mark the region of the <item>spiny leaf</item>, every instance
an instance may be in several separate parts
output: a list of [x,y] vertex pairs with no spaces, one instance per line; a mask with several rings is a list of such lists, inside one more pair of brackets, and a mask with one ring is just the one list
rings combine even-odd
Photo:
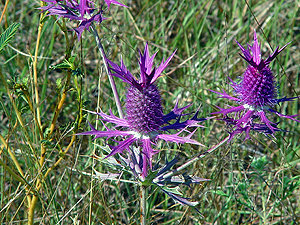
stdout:
[[5,46],[6,48],[6,46],[15,34],[20,25],[20,23],[14,23],[8,27],[0,36],[0,52],[2,51]]

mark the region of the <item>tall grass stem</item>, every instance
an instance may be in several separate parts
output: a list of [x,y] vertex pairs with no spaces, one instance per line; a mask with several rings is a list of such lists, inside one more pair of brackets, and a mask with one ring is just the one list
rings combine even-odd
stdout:
[[96,42],[102,58],[106,72],[108,75],[109,80],[113,93],[116,104],[120,118],[124,118],[124,116],[121,105],[120,100],[116,87],[113,77],[109,73],[108,65],[106,59],[106,55],[104,49],[102,45],[97,31],[94,24],[92,23],[91,29],[95,38]]
[[0,24],[2,20],[6,11],[9,1],[10,0],[6,0],[5,5],[3,11],[1,15],[0,22]]
[[140,220],[141,225],[146,225],[146,198],[147,200],[146,195],[146,188],[148,188],[144,185],[141,185],[140,188],[140,218],[141,222]]
[[[33,70],[34,86],[35,98],[37,114],[38,125],[39,127],[43,126],[41,124],[39,99],[38,85],[37,76],[37,67],[38,53],[40,41],[42,29],[44,24],[43,19],[44,15],[43,12],[41,12],[40,17],[38,31],[36,44],[35,49],[35,54],[33,64]],[[43,6],[43,2],[41,0],[41,7]]]

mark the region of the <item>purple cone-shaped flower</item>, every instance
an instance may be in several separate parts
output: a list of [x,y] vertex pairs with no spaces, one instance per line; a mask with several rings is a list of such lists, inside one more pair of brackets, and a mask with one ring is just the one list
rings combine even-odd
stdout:
[[[232,86],[236,95],[235,97],[229,96],[223,89],[223,93],[212,91],[222,96],[221,98],[226,98],[238,102],[241,106],[232,107],[225,109],[220,108],[220,111],[213,113],[214,114],[222,113],[227,124],[233,127],[233,131],[231,133],[231,139],[235,135],[244,132],[246,133],[246,139],[250,138],[249,134],[250,130],[253,130],[261,132],[267,135],[272,134],[276,131],[281,131],[277,127],[278,123],[272,123],[267,117],[267,113],[273,113],[281,117],[288,118],[300,122],[299,120],[295,119],[296,115],[284,115],[272,109],[272,107],[281,102],[290,101],[296,98],[278,98],[278,92],[273,73],[269,67],[270,62],[275,59],[275,58],[288,44],[281,48],[277,47],[273,53],[265,60],[261,60],[261,51],[257,39],[256,33],[254,30],[254,42],[253,46],[248,45],[247,49],[246,49],[236,41],[240,48],[243,54],[241,57],[246,60],[249,64],[242,77],[240,83],[236,83],[231,80]],[[235,113],[234,120],[226,115],[231,113]],[[260,118],[260,123],[254,123],[255,120]]]
[[[56,15],[60,17],[68,18],[71,20],[75,20],[81,23],[78,26],[75,30],[78,36],[79,40],[85,28],[86,29],[89,30],[92,22],[100,23],[106,19],[102,14],[102,9],[96,9],[93,2],[89,0],[75,0],[64,0],[66,1],[58,0],[42,0],[49,5],[40,8],[50,13],[47,15]],[[128,7],[114,0],[105,0],[105,1],[109,8],[111,4],[115,4],[121,6]]]
[[[161,97],[159,91],[154,83],[168,65],[175,52],[165,61],[163,60],[159,66],[153,68],[155,54],[150,57],[147,43],[143,55],[140,51],[140,58],[139,62],[140,68],[140,78],[138,81],[127,69],[122,60],[120,66],[108,60],[107,61],[110,67],[110,74],[119,78],[129,84],[126,96],[126,118],[122,119],[117,117],[111,113],[108,115],[102,112],[98,113],[102,120],[116,125],[120,130],[106,128],[108,131],[98,131],[91,125],[91,131],[81,133],[78,135],[95,135],[95,138],[104,137],[112,138],[118,136],[126,137],[125,140],[118,142],[118,146],[111,146],[112,151],[107,157],[111,156],[117,153],[121,153],[135,143],[142,146],[143,156],[143,165],[142,176],[146,177],[148,165],[152,168],[152,156],[158,152],[151,147],[159,139],[178,143],[189,143],[198,145],[202,145],[190,137],[195,133],[184,129],[190,127],[197,127],[199,122],[206,119],[197,119],[197,112],[191,120],[180,121],[183,111],[191,105],[182,108],[178,108],[178,101],[173,110],[168,114],[164,116],[161,101]],[[162,132],[170,130],[180,130],[175,134],[165,134]],[[184,131],[189,132],[188,136],[179,136]],[[170,122],[171,120],[176,120],[172,125]]]

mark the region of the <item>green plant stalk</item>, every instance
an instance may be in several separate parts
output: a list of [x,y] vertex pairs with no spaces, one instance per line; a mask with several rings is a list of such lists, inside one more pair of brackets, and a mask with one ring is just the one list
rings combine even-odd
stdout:
[[[29,95],[28,91],[22,87],[21,88],[24,94],[30,109],[33,114],[34,118],[34,119],[36,122],[36,124],[38,124],[38,120],[36,115],[34,109],[32,102]],[[41,139],[43,139],[43,133],[40,126],[36,126],[38,127],[39,134]]]
[[74,81],[77,92],[77,97],[78,95],[77,99],[79,104],[78,107],[78,114],[80,114],[77,117],[78,122],[77,120],[78,125],[75,129],[77,130],[79,128],[82,121],[83,116],[82,113],[82,79],[80,76],[79,81],[79,85],[78,83],[78,79],[76,75],[74,78]]
[[9,154],[15,165],[19,173],[24,177],[24,175],[23,171],[18,162],[18,161],[15,156],[12,152],[10,148],[2,135],[0,133],[0,139],[2,143],[6,148],[7,149]]
[[68,35],[68,30],[66,26],[65,20],[66,19],[62,18],[63,23],[61,24],[58,22],[54,15],[52,15],[52,16],[58,25],[64,33],[65,38],[66,42],[67,49],[66,50],[66,57],[67,59],[71,57],[71,50],[73,50],[69,47],[71,47]]
[[146,209],[146,198],[147,200],[146,194],[146,190],[147,186],[143,185],[140,185],[140,221],[141,219],[140,224],[142,225],[146,225],[146,214],[147,216]]
[[[55,126],[57,120],[60,112],[65,101],[67,92],[70,84],[72,72],[68,69],[67,75],[67,79],[65,84],[63,93],[58,104],[56,109],[55,110],[53,118],[50,126],[50,130],[48,134],[48,138],[50,138],[53,133]],[[31,202],[28,213],[28,225],[32,225],[34,221],[34,212],[36,204],[38,200],[38,195],[34,195]],[[36,186],[36,191],[39,192],[42,186],[42,183],[46,178],[51,171],[61,162],[63,158],[60,158],[54,165],[47,170],[42,179],[37,179]],[[69,40],[67,34],[67,29],[63,19],[63,26],[62,24],[63,31],[65,34],[66,41],[67,45],[66,50],[66,59],[70,58],[71,53],[71,49]],[[42,169],[45,159],[46,148],[42,145],[41,157],[39,163]],[[69,150],[76,138],[77,137],[73,136],[71,141],[66,149],[63,154],[64,154]],[[78,121],[78,126],[79,126],[82,120],[82,112],[79,116]],[[81,112],[81,104],[79,107]]]
[[[33,194],[31,202],[29,206],[28,213],[28,225],[33,225],[34,223],[34,212],[36,204],[39,198],[38,193],[40,189],[42,186],[42,182],[44,181],[40,178],[38,178],[36,182],[36,193]],[[41,163],[41,158],[40,161]],[[41,169],[42,171],[42,168]]]
[[3,11],[1,15],[0,22],[0,24],[2,20],[7,8],[9,1],[10,0],[6,0],[5,5]]
[[67,78],[63,93],[58,104],[56,109],[50,126],[50,130],[48,136],[50,138],[54,130],[56,122],[58,118],[60,112],[65,101],[66,97],[66,93],[67,93],[71,78],[71,71],[68,71]]
[[113,93],[116,104],[120,118],[124,118],[124,116],[121,105],[120,100],[116,87],[113,77],[109,72],[107,63],[106,58],[105,52],[100,40],[99,36],[94,24],[92,23],[91,29],[95,38],[96,42],[102,58],[105,70],[108,75],[109,80]]
[[34,219],[34,214],[35,206],[38,200],[38,197],[35,193],[32,198],[32,200],[28,210],[28,225],[33,225]]
[[[41,120],[40,108],[39,97],[38,87],[37,70],[37,66],[38,52],[40,44],[41,34],[44,25],[43,21],[44,15],[41,11],[40,17],[38,31],[36,44],[35,49],[35,54],[33,62],[33,71],[34,89],[36,108],[36,112],[37,125],[40,132],[42,127]],[[28,218],[28,224],[33,224],[34,218],[34,210],[36,203],[38,199],[38,195],[34,194],[30,204],[29,203]],[[40,157],[39,162],[40,169],[41,171],[45,160],[46,149],[44,145],[42,144],[41,143]],[[38,178],[36,182],[36,187],[38,187],[42,179]],[[40,133],[40,137],[42,138],[44,134]],[[43,6],[43,2],[41,1],[40,3],[42,7]]]
[[[36,186],[36,192],[38,193],[40,190],[42,186],[42,184],[49,174],[63,159],[63,156],[56,161],[56,163],[49,168],[48,169],[45,174],[44,174],[42,179],[37,179]],[[32,225],[34,221],[33,222],[34,216],[34,211],[36,204],[38,200],[38,195],[36,194],[34,194],[31,202],[28,214],[28,224]],[[71,147],[75,140],[76,140],[76,136],[74,134],[69,144],[63,153],[63,155],[65,155]],[[80,125],[81,124],[77,125],[80,126]],[[80,122],[80,117],[79,120]]]
[[[37,77],[37,59],[40,41],[42,29],[44,24],[42,21],[44,16],[45,15],[41,12],[40,16],[40,20],[38,30],[36,45],[35,50],[35,54],[33,64],[33,73],[34,85],[35,99],[37,115],[36,114],[37,120],[37,125],[40,131],[42,126],[41,121],[40,107],[39,100],[38,84]],[[32,200],[29,206],[28,215],[28,225],[32,225],[34,221],[34,212],[35,206],[38,200],[38,195],[34,194],[32,198]],[[40,169],[42,172],[42,168],[45,160],[46,149],[45,147],[42,143],[41,146],[40,156],[39,163]],[[41,181],[39,177],[36,182],[36,187],[38,187]],[[43,6],[43,2],[41,1],[40,3],[42,7]]]
[[[39,127],[43,126],[41,124],[40,110],[39,99],[38,85],[37,76],[37,65],[38,53],[40,41],[42,29],[44,24],[42,21],[44,17],[44,15],[41,11],[40,18],[40,20],[38,30],[37,39],[35,49],[35,54],[33,64],[33,72],[34,84],[35,100],[37,113],[38,125]],[[41,0],[41,6],[43,6],[43,2]]]

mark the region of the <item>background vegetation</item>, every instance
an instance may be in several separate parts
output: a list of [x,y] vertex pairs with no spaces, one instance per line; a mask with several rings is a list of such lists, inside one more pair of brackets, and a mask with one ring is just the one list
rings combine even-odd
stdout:
[[[66,21],[69,39],[75,43],[72,52],[78,73],[71,75],[70,84],[65,86],[68,79],[68,70],[50,68],[62,63],[66,55],[66,40],[54,17],[48,17],[43,20],[36,66],[38,83],[34,84],[34,57],[40,21],[40,2],[31,0],[10,0],[1,23],[0,33],[14,22],[20,23],[19,29],[9,44],[1,53],[0,58],[2,73],[6,80],[10,94],[1,79],[0,130],[4,140],[0,146],[0,159],[17,174],[17,169],[9,151],[13,153],[23,171],[26,182],[32,186],[30,191],[34,192],[34,185],[39,178],[61,158],[61,163],[52,169],[42,185],[35,211],[35,222],[41,224],[85,224],[139,224],[138,187],[128,182],[101,181],[92,177],[93,169],[105,173],[110,169],[95,157],[101,157],[105,140],[94,140],[86,137],[77,137],[72,143],[72,135],[89,129],[87,120],[101,128],[102,124],[81,108],[94,111],[100,108],[108,114],[110,108],[117,116],[117,111],[110,86],[93,36],[88,32],[83,32],[83,38],[79,42],[72,29],[77,25]],[[138,76],[137,48],[143,49],[147,40],[152,54],[159,49],[156,63],[167,57],[177,48],[177,52],[163,77],[157,82],[162,94],[165,114],[173,108],[177,97],[181,106],[194,102],[190,112],[200,107],[200,117],[207,117],[220,106],[225,108],[226,102],[207,90],[229,90],[228,77],[237,80],[247,65],[239,55],[240,51],[234,39],[238,40],[242,45],[252,44],[253,30],[256,29],[263,53],[266,58],[276,47],[291,42],[271,65],[278,81],[278,89],[282,97],[299,96],[300,52],[300,2],[292,0],[233,1],[193,0],[156,0],[142,1],[130,0],[125,2],[129,9],[113,6],[103,14],[108,18],[97,28],[108,56],[113,62],[120,62],[121,55],[129,71]],[[300,167],[299,123],[283,118],[279,126],[290,132],[280,132],[272,140],[260,134],[251,134],[251,140],[244,141],[244,136],[240,136],[208,155],[188,169],[190,174],[212,180],[201,185],[194,185],[190,188],[182,187],[184,195],[200,202],[197,207],[203,215],[203,219],[194,209],[175,203],[165,195],[149,188],[148,208],[149,224],[298,224],[300,220],[299,185]],[[26,188],[0,165],[0,224],[27,224]],[[202,124],[206,127],[198,129],[195,138],[208,147],[162,145],[162,151],[156,158],[163,160],[166,155],[171,158],[179,153],[181,164],[224,139],[227,135],[225,124],[218,120],[210,120]],[[281,113],[292,115],[299,114],[300,103],[298,99],[293,102],[281,104]],[[49,130],[55,110],[64,92],[66,98],[52,134]],[[40,98],[41,132],[36,124],[36,114],[35,87],[38,87]],[[122,103],[125,97],[126,86],[115,78]],[[44,165],[40,166],[40,152],[42,147],[46,149]],[[23,118],[24,126],[17,120],[18,113]],[[131,179],[125,173],[122,179]],[[98,6],[104,3],[96,0]],[[4,11],[4,3],[0,8]]]

